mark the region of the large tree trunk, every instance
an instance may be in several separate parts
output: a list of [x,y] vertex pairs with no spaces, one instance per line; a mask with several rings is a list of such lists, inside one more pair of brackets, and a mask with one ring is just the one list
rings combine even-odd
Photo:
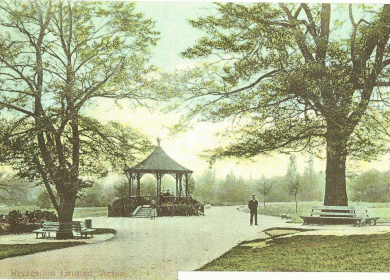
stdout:
[[57,231],[56,238],[59,239],[71,239],[75,236],[73,236],[72,227],[68,225],[70,225],[72,221],[76,200],[76,195],[71,196],[67,195],[64,195],[60,196],[60,202],[58,216],[59,217],[60,229],[58,233]]
[[346,163],[347,149],[346,147],[348,138],[335,133],[332,136],[327,138],[327,153],[326,176],[326,182],[325,191],[324,206],[348,206],[348,200],[346,190]]

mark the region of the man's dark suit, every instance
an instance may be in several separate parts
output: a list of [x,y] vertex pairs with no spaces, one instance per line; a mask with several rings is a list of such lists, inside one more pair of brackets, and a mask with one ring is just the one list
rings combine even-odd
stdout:
[[257,225],[257,213],[258,201],[254,198],[250,200],[249,199],[248,206],[249,210],[250,208],[250,225],[254,224],[253,223],[253,216],[255,219],[255,225]]

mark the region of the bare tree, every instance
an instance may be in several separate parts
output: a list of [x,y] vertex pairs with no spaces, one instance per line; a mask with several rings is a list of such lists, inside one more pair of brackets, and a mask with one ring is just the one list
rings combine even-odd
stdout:
[[262,179],[259,184],[258,191],[263,197],[263,201],[264,209],[266,209],[266,199],[269,194],[270,194],[272,187],[272,183],[270,181]]
[[302,185],[300,183],[298,178],[295,179],[290,181],[289,181],[287,185],[289,193],[289,194],[294,196],[294,197],[296,212],[297,214],[298,204],[298,196],[300,193],[302,189]]

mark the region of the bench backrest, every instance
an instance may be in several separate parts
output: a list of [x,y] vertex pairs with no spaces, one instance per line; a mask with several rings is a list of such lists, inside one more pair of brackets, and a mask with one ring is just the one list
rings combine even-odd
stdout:
[[42,224],[42,228],[45,230],[55,230],[57,229],[58,231],[59,227],[59,223],[57,222],[45,222]]
[[[66,222],[61,224],[61,228],[66,229],[71,229],[77,232],[87,229],[87,228],[84,222],[77,221],[73,221],[71,222]],[[59,230],[59,222],[45,222],[42,224],[42,228],[45,230]]]
[[342,211],[340,212],[347,211],[355,211],[356,209],[355,207],[347,206],[312,206],[312,211],[315,210],[321,210],[338,211]]
[[87,228],[84,222],[72,222],[74,223],[73,226],[73,230],[77,232],[85,231]]
[[369,217],[368,210],[366,209],[358,208],[350,206],[313,206],[311,216],[316,215],[334,217]]

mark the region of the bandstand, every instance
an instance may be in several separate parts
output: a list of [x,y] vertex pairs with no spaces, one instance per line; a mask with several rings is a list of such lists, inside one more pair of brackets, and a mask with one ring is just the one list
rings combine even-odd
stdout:
[[[188,177],[194,172],[182,166],[168,156],[162,148],[160,144],[161,140],[157,138],[158,145],[152,153],[144,160],[138,164],[133,167],[128,169],[125,171],[130,179],[129,182],[129,195],[132,196],[131,190],[134,182],[136,182],[136,186],[135,197],[140,197],[141,189],[141,185],[140,181],[143,175],[148,174],[152,174],[155,176],[156,180],[157,195],[156,200],[158,205],[160,204],[161,196],[161,184],[163,176],[167,174],[171,175],[175,178],[176,182],[176,191],[174,196],[179,198],[183,196],[188,197]],[[185,187],[183,190],[183,179],[185,182]]]
[[[158,137],[157,141],[158,145],[155,149],[146,159],[134,166],[125,170],[129,180],[129,187],[128,196],[115,201],[108,208],[109,217],[147,217],[149,212],[149,206],[152,200],[156,201],[158,216],[183,216],[204,215],[204,206],[190,197],[188,187],[189,178],[193,172],[179,164],[167,155],[160,145],[160,140]],[[146,174],[152,174],[156,179],[156,196],[141,196],[141,177]],[[176,181],[175,193],[169,194],[162,194],[162,178],[167,174],[173,176]],[[144,216],[142,213],[146,213]]]

